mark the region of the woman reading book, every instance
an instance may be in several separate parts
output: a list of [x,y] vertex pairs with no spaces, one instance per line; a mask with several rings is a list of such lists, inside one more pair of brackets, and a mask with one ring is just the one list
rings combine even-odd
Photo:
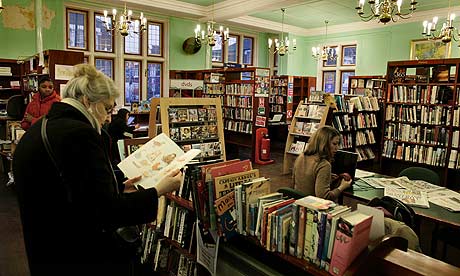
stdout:
[[[18,195],[26,247],[31,275],[129,275],[130,266],[129,261],[117,254],[121,252],[115,248],[115,236],[122,227],[155,221],[158,205],[158,197],[179,187],[181,175],[177,169],[153,188],[120,194],[101,135],[101,125],[113,107],[115,100],[120,94],[113,81],[93,66],[84,64],[75,66],[74,77],[68,83],[63,95],[63,100],[53,105],[47,115],[31,127],[19,142],[14,155],[13,168]],[[46,149],[43,138],[45,133],[48,138],[50,150]],[[128,180],[129,186],[139,178]]]
[[351,177],[347,174],[336,175],[331,172],[331,163],[335,154],[339,150],[340,137],[340,133],[334,128],[330,126],[323,126],[316,131],[311,138],[304,153],[300,154],[294,163],[293,174],[294,188],[299,191],[307,195],[311,195],[322,198],[336,201],[341,192],[351,185]]

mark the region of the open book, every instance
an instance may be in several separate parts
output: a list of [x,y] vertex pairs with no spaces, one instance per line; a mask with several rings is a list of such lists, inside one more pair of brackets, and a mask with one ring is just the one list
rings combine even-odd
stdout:
[[183,167],[196,156],[201,152],[197,149],[191,149],[186,153],[173,141],[169,138],[166,134],[162,133],[149,141],[119,163],[118,166],[128,178],[133,178],[142,175],[142,179],[138,182],[136,184],[145,188],[149,188],[153,187],[172,171]]

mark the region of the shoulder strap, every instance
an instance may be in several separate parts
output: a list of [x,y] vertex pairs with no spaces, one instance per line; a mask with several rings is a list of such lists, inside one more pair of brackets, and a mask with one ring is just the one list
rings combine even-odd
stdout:
[[66,189],[67,197],[69,203],[73,202],[72,201],[71,191],[69,186],[67,182],[65,180],[64,182],[63,172],[60,168],[56,160],[55,155],[53,151],[49,142],[46,130],[48,120],[45,115],[42,120],[41,131],[41,137],[46,150],[61,179],[65,189]]

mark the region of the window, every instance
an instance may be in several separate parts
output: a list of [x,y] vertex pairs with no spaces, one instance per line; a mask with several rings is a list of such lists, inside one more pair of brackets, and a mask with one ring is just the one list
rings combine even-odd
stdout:
[[253,49],[254,39],[251,37],[244,37],[243,42],[243,64],[248,65],[253,65]]
[[[95,14],[95,44],[94,42],[95,51],[106,52],[113,52],[113,32],[111,31],[107,31],[104,20],[104,16],[101,14]],[[108,17],[108,23],[110,27],[112,24],[112,18]]]
[[67,48],[72,49],[87,50],[87,12],[77,10],[67,9],[67,26],[66,30],[67,38]]
[[140,55],[141,53],[141,38],[139,34],[133,32],[128,35],[124,37],[124,44],[125,54],[129,54]]
[[228,50],[227,62],[232,63],[238,63],[239,59],[238,57],[239,49],[239,43],[238,45],[239,40],[239,36],[234,35],[230,35],[229,40],[228,38],[228,43],[227,52]]
[[161,51],[162,47],[161,43],[162,39],[161,38],[162,24],[154,23],[149,22],[148,25],[148,55],[161,56],[162,56],[162,52]]
[[218,35],[215,35],[215,44],[212,48],[212,61],[215,62],[223,62],[223,44],[222,37]]
[[162,64],[160,63],[149,62],[147,65],[147,99],[155,98],[159,98],[161,95],[161,71]]
[[138,103],[140,102],[140,77],[139,79],[140,74],[141,62],[139,61],[131,61],[125,60],[125,71],[124,69],[125,75],[125,104]]
[[109,77],[113,79],[113,61],[112,59],[96,58],[95,61],[95,67]]
[[355,75],[356,61],[356,55],[357,45],[354,43],[346,43],[348,44],[330,45],[326,45],[330,54],[335,54],[336,59],[329,59],[324,61],[320,60],[318,62],[318,74],[317,79],[322,81],[318,83],[318,87],[322,87],[322,90],[328,93],[348,94],[349,84],[349,77]]

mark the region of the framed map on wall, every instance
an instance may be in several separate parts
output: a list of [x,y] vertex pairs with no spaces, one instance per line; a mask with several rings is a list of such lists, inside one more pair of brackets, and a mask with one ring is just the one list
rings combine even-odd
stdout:
[[440,39],[434,40],[421,39],[419,40],[412,40],[410,44],[410,60],[439,59],[449,58],[451,49],[451,43],[446,43],[448,44],[443,43]]

